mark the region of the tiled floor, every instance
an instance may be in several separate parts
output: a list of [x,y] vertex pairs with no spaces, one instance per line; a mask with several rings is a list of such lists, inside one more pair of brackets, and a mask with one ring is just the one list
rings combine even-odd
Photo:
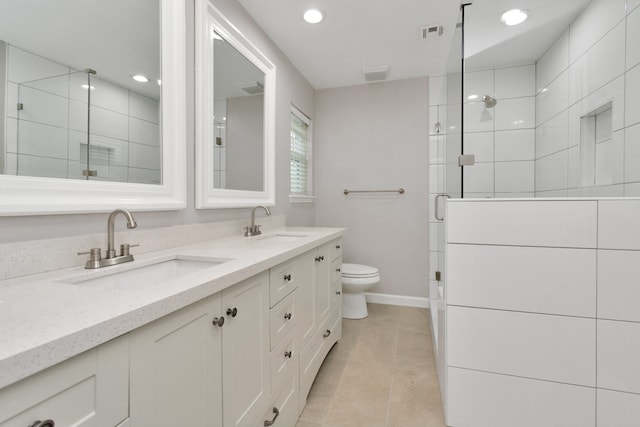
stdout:
[[309,395],[307,403],[296,427],[445,427],[430,333],[428,310],[423,309],[374,304],[369,304],[369,317],[363,320],[343,320],[343,338],[332,349],[321,368]]

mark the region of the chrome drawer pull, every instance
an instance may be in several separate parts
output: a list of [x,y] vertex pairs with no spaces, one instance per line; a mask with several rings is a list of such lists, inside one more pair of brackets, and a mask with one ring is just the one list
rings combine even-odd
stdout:
[[292,316],[292,313],[286,313],[284,316],[285,320],[291,320]]
[[291,359],[292,355],[292,351],[286,351],[284,354],[285,358],[287,358]]
[[29,427],[53,427],[55,426],[55,422],[53,420],[49,419],[48,420],[42,421],[38,420],[29,425]]
[[330,336],[331,332],[331,331],[327,329],[323,335],[323,338],[326,338]]

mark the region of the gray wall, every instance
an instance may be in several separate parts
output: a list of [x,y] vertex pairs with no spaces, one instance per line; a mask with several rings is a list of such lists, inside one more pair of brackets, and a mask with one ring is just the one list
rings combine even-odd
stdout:
[[[271,210],[276,214],[285,214],[289,225],[313,225],[315,221],[315,210],[313,204],[290,205],[288,200],[289,190],[289,150],[290,104],[295,104],[313,117],[314,90],[235,0],[214,0],[215,6],[250,40],[276,65],[276,206]],[[187,38],[186,47],[187,61],[185,65],[187,72],[187,134],[184,139],[187,146],[187,208],[179,211],[159,212],[140,212],[136,216],[140,229],[147,229],[175,225],[248,218],[250,210],[243,209],[195,210],[195,119],[194,106],[195,102],[194,73],[195,68],[194,49],[195,8],[193,0],[187,0]],[[0,217],[0,243],[98,233],[106,229],[106,213],[95,214],[33,216],[23,217]]]
[[[316,114],[314,124],[314,159],[317,190],[316,224],[322,226],[339,225],[349,228],[344,240],[344,262],[366,264],[379,268],[382,280],[371,292],[427,298],[429,262],[427,206],[428,200],[428,78],[413,79],[321,90],[316,93]],[[343,195],[343,189],[359,190],[396,189],[405,188],[406,194]]]

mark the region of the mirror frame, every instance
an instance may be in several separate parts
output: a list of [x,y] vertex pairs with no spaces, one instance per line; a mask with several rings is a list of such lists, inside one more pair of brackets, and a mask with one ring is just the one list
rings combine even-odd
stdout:
[[178,210],[186,207],[186,91],[185,48],[186,12],[183,0],[160,0],[161,54],[161,124],[162,146],[162,185],[79,180],[22,176],[0,175],[0,216],[56,214],[68,214],[94,212],[107,212],[119,207],[125,207],[136,211],[153,210]]
[[[198,0],[196,12],[196,181],[196,209],[219,208],[252,207],[258,205],[275,206],[275,100],[276,66],[207,0]],[[214,44],[213,31],[215,31],[265,74],[264,95],[263,166],[263,191],[251,191],[214,188],[214,150],[213,143],[215,134],[213,121],[214,111]]]

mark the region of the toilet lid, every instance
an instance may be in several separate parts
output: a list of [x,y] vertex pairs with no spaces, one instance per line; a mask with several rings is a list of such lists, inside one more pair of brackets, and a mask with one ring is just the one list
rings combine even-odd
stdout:
[[378,269],[370,266],[357,264],[343,263],[341,268],[342,276],[351,277],[370,277],[378,275]]

